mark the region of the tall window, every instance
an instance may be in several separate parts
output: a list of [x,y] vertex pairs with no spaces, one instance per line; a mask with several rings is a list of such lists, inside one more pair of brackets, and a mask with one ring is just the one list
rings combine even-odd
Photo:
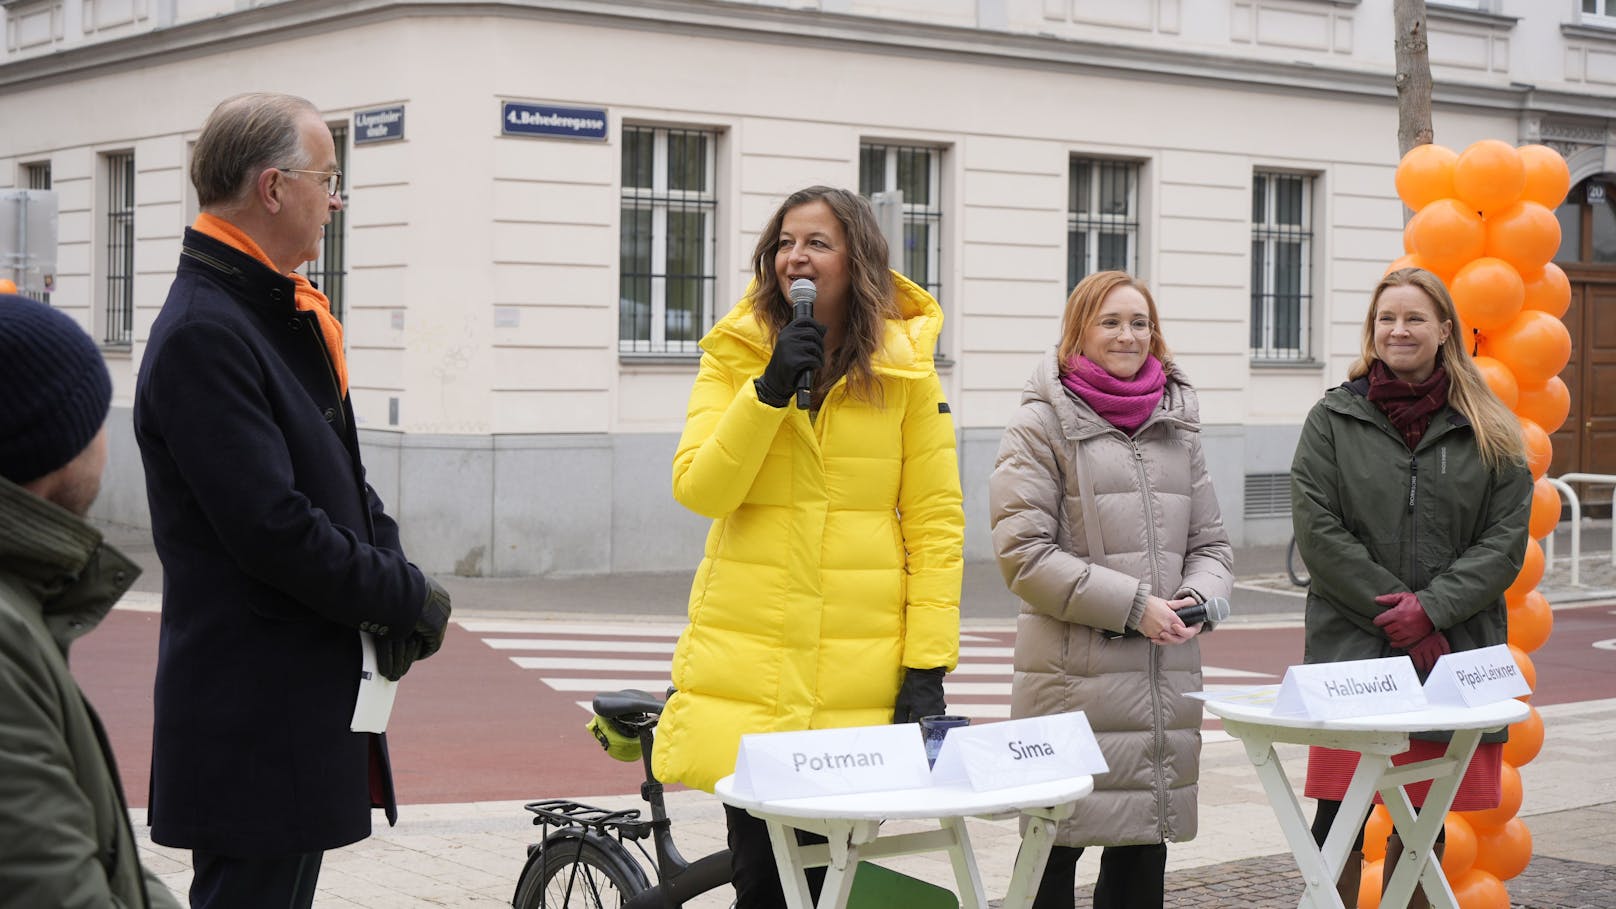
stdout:
[[923,287],[941,302],[942,218],[941,187],[941,148],[897,146],[866,143],[860,146],[860,193],[866,196],[896,191],[902,194],[902,270],[906,277]]
[[[330,221],[326,226],[319,256],[305,266],[304,273],[330,300],[332,314],[340,320],[345,316],[344,291],[346,268],[345,245],[345,229],[346,207],[332,213]],[[329,124],[336,152],[337,169],[344,173],[341,191],[345,204],[350,186],[347,163],[347,144],[348,128],[345,123]]]
[[1582,14],[1579,20],[1584,24],[1611,27],[1616,27],[1616,0],[1581,0],[1580,8]]
[[104,343],[109,346],[123,347],[131,344],[133,319],[135,164],[132,151],[104,155],[107,192],[106,201],[106,217],[105,264],[106,282],[102,325]]
[[1253,180],[1251,287],[1251,346],[1253,358],[1265,360],[1301,360],[1309,358],[1308,338],[1310,333],[1312,238],[1311,227],[1313,178],[1307,175],[1258,171]]
[[619,351],[633,353],[699,353],[698,341],[714,321],[716,234],[715,162],[718,133],[714,131],[624,126],[622,140],[622,197],[621,201]]
[[[23,164],[23,181],[25,188],[32,190],[50,190],[52,186],[52,178],[51,165],[49,161]],[[51,293],[47,288],[39,291],[38,299],[48,305],[51,301]],[[54,275],[46,276],[53,282]]]
[[1096,271],[1121,270],[1136,275],[1138,266],[1138,189],[1140,166],[1134,162],[1072,158],[1069,171],[1068,230],[1068,291],[1087,275]]

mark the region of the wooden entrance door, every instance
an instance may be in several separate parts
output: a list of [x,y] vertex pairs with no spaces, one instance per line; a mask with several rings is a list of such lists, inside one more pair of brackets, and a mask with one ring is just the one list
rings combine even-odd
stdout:
[[[1572,357],[1560,376],[1571,392],[1571,412],[1566,424],[1551,437],[1554,457],[1548,475],[1557,476],[1570,472],[1616,474],[1616,273],[1609,269],[1578,268],[1568,264],[1565,268],[1572,285],[1571,305],[1564,318],[1573,340]],[[1599,510],[1608,508],[1609,486],[1602,489],[1577,489],[1585,505],[1604,503]]]

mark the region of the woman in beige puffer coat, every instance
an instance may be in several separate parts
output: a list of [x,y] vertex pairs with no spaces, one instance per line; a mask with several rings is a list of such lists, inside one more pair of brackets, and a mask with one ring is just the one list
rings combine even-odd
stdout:
[[1200,447],[1198,398],[1170,359],[1147,288],[1122,272],[1100,272],[1081,281],[1067,302],[1061,344],[1046,355],[1023,391],[1021,406],[1005,431],[990,484],[992,531],[998,562],[1010,588],[1022,601],[1015,647],[1012,715],[1018,717],[1084,710],[1110,768],[1060,828],[1034,907],[1072,907],[1075,864],[1084,846],[1104,846],[1094,907],[1162,906],[1166,842],[1194,838],[1201,714],[1199,702],[1185,696],[1202,688],[1197,635],[1205,625],[1184,625],[1175,610],[1230,592],[1232,553]]

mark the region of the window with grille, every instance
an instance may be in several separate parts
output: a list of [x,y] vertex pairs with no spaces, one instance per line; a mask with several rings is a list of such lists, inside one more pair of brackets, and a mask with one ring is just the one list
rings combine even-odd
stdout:
[[344,174],[341,184],[341,193],[345,208],[333,212],[326,227],[318,257],[305,265],[304,275],[323,292],[330,302],[332,314],[341,321],[345,314],[345,278],[346,270],[345,237],[346,203],[352,178],[348,171],[347,147],[348,128],[345,123],[328,124],[334,143],[337,163],[336,168]]
[[[29,190],[52,190],[52,176],[51,165],[50,161],[23,164],[23,185]],[[51,293],[47,288],[38,292],[38,299],[48,305],[51,301]],[[46,287],[50,287],[50,282],[54,281],[54,275],[46,276],[47,280]]]
[[1313,176],[1300,174],[1256,172],[1253,181],[1250,344],[1254,360],[1305,360],[1309,358],[1312,268],[1312,210]]
[[1581,12],[1580,23],[1603,27],[1616,27],[1616,0],[1581,0],[1580,8]]
[[1096,271],[1119,270],[1137,275],[1138,266],[1138,189],[1140,165],[1135,162],[1095,159],[1072,158],[1069,171],[1068,228],[1068,291],[1087,275]]
[[920,146],[900,146],[865,143],[860,148],[859,188],[862,195],[870,197],[878,193],[901,192],[903,233],[902,240],[902,271],[907,278],[924,288],[941,302],[942,230],[941,169],[942,148]]
[[131,344],[133,318],[135,163],[132,151],[104,155],[104,162],[107,192],[106,199],[105,269],[106,279],[102,326],[104,343],[109,346],[126,347]]
[[716,284],[716,131],[625,125],[622,131],[620,261],[619,346],[621,353],[699,354],[698,341],[715,320],[714,303]]

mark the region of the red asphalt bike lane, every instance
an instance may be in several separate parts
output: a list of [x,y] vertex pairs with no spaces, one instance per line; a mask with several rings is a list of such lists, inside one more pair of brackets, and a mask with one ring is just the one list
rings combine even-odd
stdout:
[[[438,655],[415,666],[401,683],[388,732],[397,795],[401,804],[432,804],[636,793],[642,778],[639,765],[610,760],[584,727],[588,717],[576,704],[588,694],[554,691],[541,681],[538,673],[515,666],[508,651],[498,651],[456,625]],[[115,610],[99,629],[72,646],[73,672],[103,719],[114,748],[130,804],[143,808],[147,801],[151,739],[151,697],[159,620],[156,613]],[[1616,697],[1616,603],[1556,609],[1553,632],[1542,648],[1530,655],[1538,679],[1532,703],[1539,706]],[[1200,639],[1205,665],[1282,676],[1286,667],[1302,660],[1302,628],[1246,628],[1230,624]],[[1014,633],[972,630],[972,637],[1009,645]],[[1552,747],[1554,731],[1550,724],[1547,747]]]

